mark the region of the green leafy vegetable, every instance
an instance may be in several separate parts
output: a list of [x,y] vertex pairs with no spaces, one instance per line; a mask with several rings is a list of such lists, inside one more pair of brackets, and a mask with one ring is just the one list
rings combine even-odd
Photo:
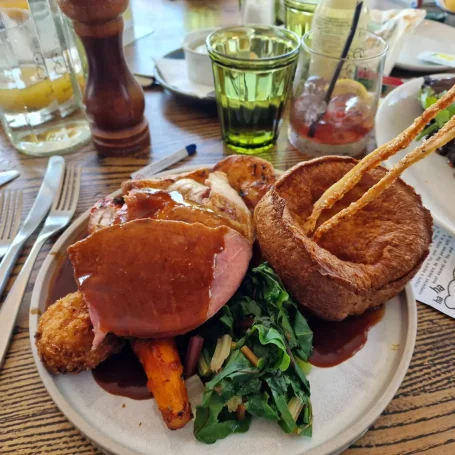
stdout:
[[[444,126],[455,114],[455,102],[443,110],[439,111],[434,120],[430,122],[424,130],[418,135],[417,140],[421,140],[422,138],[430,136]],[[445,90],[440,93],[435,93],[434,89],[430,86],[426,86],[421,89],[419,98],[423,108],[426,109],[438,101],[446,92]]]
[[[208,351],[213,355],[218,337],[228,334],[232,339],[231,353],[223,363],[221,370],[206,383],[202,405],[197,407],[194,434],[199,441],[209,444],[226,437],[230,434],[248,431],[252,416],[260,417],[277,422],[284,432],[311,436],[312,426],[312,411],[310,399],[310,387],[304,369],[309,372],[308,361],[312,351],[312,331],[276,274],[266,262],[249,271],[236,295],[222,310],[217,318],[213,318],[198,330],[208,341],[203,354],[205,359]],[[240,349],[246,347],[260,360],[253,365]],[[241,400],[242,404],[238,406],[246,411],[243,420],[239,420],[233,408]]]

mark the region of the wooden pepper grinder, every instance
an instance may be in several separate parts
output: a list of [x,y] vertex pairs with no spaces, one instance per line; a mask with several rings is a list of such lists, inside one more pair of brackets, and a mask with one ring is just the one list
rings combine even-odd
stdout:
[[144,93],[127,66],[123,50],[122,37],[124,25],[122,16],[128,5],[128,0],[57,0],[61,9],[73,22],[75,31],[83,43],[88,59],[89,74],[85,94],[86,111],[89,119],[93,140],[97,151],[104,155],[122,156],[146,150],[150,147],[150,136],[147,121],[144,116]]

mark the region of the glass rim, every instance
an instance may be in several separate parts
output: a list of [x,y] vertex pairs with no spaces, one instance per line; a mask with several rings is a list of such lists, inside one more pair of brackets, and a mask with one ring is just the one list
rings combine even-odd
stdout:
[[13,30],[18,29],[26,24],[31,20],[31,16],[29,11],[21,8],[11,8],[1,7],[0,5],[0,14],[4,12],[13,11],[20,14],[21,16],[21,22],[13,25],[9,27],[1,28],[0,31],[0,36],[8,34],[8,32]]
[[349,57],[342,58],[331,55],[320,51],[316,51],[311,48],[305,43],[305,39],[310,36],[314,32],[320,30],[324,30],[321,28],[318,28],[310,30],[303,35],[301,39],[301,45],[305,50],[311,54],[327,58],[332,60],[339,61],[341,60],[347,62],[347,61],[352,62],[356,61],[360,62],[364,62],[376,59],[382,58],[387,52],[389,47],[387,42],[380,36],[375,33],[368,31],[364,32],[367,36],[372,37],[376,39],[384,45],[383,50],[377,54],[373,56],[363,57],[357,57],[353,58]]
[[[218,58],[224,59],[242,64],[250,63],[257,64],[276,62],[288,59],[293,56],[297,56],[301,45],[301,40],[297,34],[284,28],[272,25],[256,24],[248,24],[246,25],[240,25],[221,28],[209,34],[206,39],[206,45],[210,56],[214,56]],[[290,43],[292,40],[295,44],[291,50],[276,56],[257,58],[254,59],[229,56],[214,49],[211,43],[211,39],[218,33],[223,32],[223,33],[235,30],[240,30],[243,29],[264,29],[274,31],[288,36]]]

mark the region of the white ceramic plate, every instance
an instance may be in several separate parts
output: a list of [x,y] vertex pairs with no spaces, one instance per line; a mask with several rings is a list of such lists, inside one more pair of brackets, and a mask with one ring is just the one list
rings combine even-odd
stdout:
[[[455,205],[451,196],[455,193],[455,171],[447,163],[446,158],[435,152],[421,161],[415,164],[405,171],[402,176],[405,181],[414,187],[421,196],[424,204],[431,212],[438,225],[455,234]],[[421,115],[423,110],[417,96],[424,79],[420,77],[409,81],[393,90],[383,101],[378,110],[376,118],[376,143],[380,145],[392,139],[412,124],[415,118]],[[408,152],[419,144],[415,140],[408,148],[389,159],[385,164],[389,166],[394,164]],[[440,74],[432,76],[437,78],[453,77],[453,74]]]
[[[208,102],[212,103],[216,101],[216,97],[214,89],[210,91],[207,95],[200,96],[188,90],[187,86],[182,86],[175,85],[166,80],[165,78],[158,68],[156,66],[155,75],[158,82],[165,88],[176,95],[181,96],[194,100],[204,102]],[[163,56],[163,58],[173,59],[180,60],[184,60],[185,58],[184,52],[183,48],[179,48]]]
[[455,41],[455,28],[445,24],[429,20],[424,20],[415,30],[411,36],[407,37],[396,63],[397,67],[407,70],[425,72],[434,72],[450,70],[450,67],[423,62],[416,57],[423,51],[431,51],[443,53],[453,54],[455,49],[453,45]]
[[[363,435],[380,415],[396,393],[407,371],[414,347],[417,324],[416,303],[408,286],[405,292],[388,302],[383,320],[370,331],[368,341],[362,350],[349,360],[333,368],[325,369],[313,368],[309,376],[311,385],[314,420],[313,438],[301,438],[284,434],[275,424],[255,418],[249,432],[242,435],[233,435],[213,445],[205,445],[195,440],[192,434],[192,423],[178,431],[168,431],[153,400],[137,401],[109,394],[99,387],[89,372],[76,375],[52,375],[41,364],[36,351],[34,339],[39,317],[34,310],[30,312],[30,333],[32,350],[41,379],[56,404],[69,420],[90,440],[105,453],[119,455],[172,455],[177,453],[181,455],[208,454],[265,455],[278,453],[316,455],[338,454]],[[31,306],[44,312],[50,280],[58,264],[58,257],[86,229],[89,212],[86,212],[73,223],[55,244],[40,270],[32,296]]]

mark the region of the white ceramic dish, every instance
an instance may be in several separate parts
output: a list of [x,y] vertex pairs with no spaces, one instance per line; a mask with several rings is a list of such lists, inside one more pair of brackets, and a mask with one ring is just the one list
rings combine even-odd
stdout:
[[[447,163],[446,158],[435,153],[415,164],[403,173],[402,178],[416,189],[421,196],[424,204],[431,212],[436,223],[455,235],[455,207],[452,196],[455,192],[455,171]],[[376,143],[380,145],[392,139],[413,123],[415,118],[421,115],[423,110],[417,96],[424,79],[420,77],[409,81],[393,90],[383,101],[378,110],[376,118]],[[394,164],[410,150],[419,144],[414,140],[408,148],[389,159],[386,163],[389,166]],[[453,77],[453,74],[439,74],[432,77]]]
[[[206,49],[205,41],[209,34],[217,29],[203,29],[192,32],[185,36],[182,46],[184,51],[188,74],[189,79],[199,84],[214,87],[214,83],[211,60]],[[201,46],[206,51],[201,53]]]
[[[69,420],[91,441],[106,454],[125,455],[168,455],[178,453],[182,455],[207,454],[265,455],[278,453],[316,455],[338,454],[363,435],[380,415],[396,393],[405,375],[411,359],[416,337],[417,322],[416,304],[409,286],[405,292],[386,304],[385,317],[370,331],[368,342],[353,358],[333,368],[325,369],[313,368],[309,377],[312,389],[312,400],[314,412],[314,438],[301,438],[285,435],[276,425],[256,418],[247,434],[233,435],[213,445],[204,445],[196,441],[192,434],[192,424],[179,431],[168,431],[153,401],[137,401],[109,394],[99,387],[89,371],[78,375],[52,375],[41,364],[36,351],[34,339],[39,317],[34,310],[30,312],[30,334],[33,354],[43,383],[56,404]],[[31,308],[44,311],[50,279],[58,265],[58,257],[86,229],[89,212],[85,212],[69,227],[56,243],[47,257],[39,273],[32,296]],[[190,168],[181,168],[182,173]]]
[[155,76],[158,82],[165,88],[176,95],[191,99],[191,100],[199,102],[208,102],[212,103],[216,101],[216,97],[214,87],[213,85],[202,85],[194,82],[189,79],[184,50],[179,48],[163,56],[163,59],[171,59],[178,61],[180,78],[175,78],[171,81],[166,79],[165,75],[162,73],[157,64],[155,71]]
[[450,67],[424,62],[416,58],[422,51],[428,51],[452,54],[454,53],[455,32],[455,28],[445,24],[429,20],[424,20],[415,30],[411,36],[407,37],[395,66],[409,71],[430,72],[434,72],[450,70]]

